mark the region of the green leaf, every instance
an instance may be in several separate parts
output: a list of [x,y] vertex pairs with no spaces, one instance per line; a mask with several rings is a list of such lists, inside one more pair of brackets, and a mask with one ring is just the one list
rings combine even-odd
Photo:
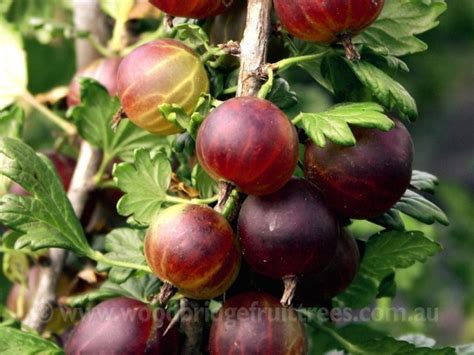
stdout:
[[428,347],[432,348],[436,345],[436,341],[421,334],[408,334],[400,337],[397,339],[405,341],[417,346],[418,347]]
[[27,68],[26,57],[21,36],[18,32],[14,30],[13,26],[8,23],[0,16],[0,103],[0,110],[12,104],[18,96],[21,96],[27,87]]
[[266,99],[272,102],[282,110],[288,109],[296,105],[299,101],[296,92],[292,91],[288,82],[284,78],[278,77],[274,79],[272,88],[270,92],[267,96]]
[[[104,247],[106,252],[105,256],[107,259],[126,262],[130,263],[146,265],[145,257],[143,253],[144,233],[146,233],[142,230],[127,228],[118,228],[109,233],[105,238],[105,243]],[[109,279],[117,283],[122,283],[128,279],[134,272],[134,270],[117,267],[99,263],[97,267],[99,272],[108,271],[109,273]]]
[[414,232],[384,231],[371,237],[366,244],[365,254],[355,279],[346,291],[337,297],[337,300],[346,306],[356,308],[361,308],[370,304],[375,298],[378,292],[379,286],[382,280],[397,269],[404,269],[409,267],[417,261],[421,262],[425,262],[427,258],[436,254],[442,249],[440,245],[424,236],[423,232]]
[[405,230],[405,226],[400,214],[397,210],[391,209],[382,215],[372,219],[369,221],[371,222],[384,227],[388,229],[398,230],[399,231],[403,231]]
[[351,324],[345,327],[337,328],[335,326],[318,324],[311,316],[308,311],[304,313],[310,316],[309,326],[316,328],[320,334],[326,334],[332,337],[335,344],[337,341],[336,349],[344,350],[351,354],[362,354],[367,355],[372,354],[377,355],[381,354],[388,355],[428,355],[432,354],[443,355],[455,355],[455,349],[448,347],[436,349],[424,346],[418,346],[403,340],[399,340],[383,334],[372,329],[362,324]]
[[181,23],[174,26],[171,36],[177,36],[181,41],[185,41],[189,42],[192,46],[196,47],[202,45],[207,47],[209,42],[209,38],[205,31],[199,26],[195,24],[189,23]]
[[449,225],[449,221],[447,216],[440,208],[430,201],[421,195],[411,190],[407,190],[400,200],[393,208],[410,216],[424,223],[429,225],[438,222],[444,225]]
[[68,249],[80,255],[87,255],[92,251],[86,239],[81,225],[74,212],[52,163],[45,157],[40,157],[26,144],[16,139],[5,137],[0,139],[0,173],[15,181],[29,192],[32,196],[5,195],[0,200],[0,222],[12,229],[22,233],[16,244],[17,249],[30,245],[33,250],[52,247]]
[[[0,112],[0,136],[5,137],[20,138],[23,130],[24,120],[25,116],[23,110],[16,106],[12,106],[7,109]],[[2,196],[8,192],[11,184],[11,180],[1,174],[0,179],[0,196]]]
[[362,61],[356,62],[351,62],[345,59],[345,61],[351,68],[354,73],[364,86],[369,89],[375,99],[386,108],[397,112],[403,119],[415,120],[418,115],[417,107],[414,100],[404,87],[393,79],[388,75],[370,63]]
[[159,293],[162,282],[157,278],[152,275],[147,275],[143,276],[135,276],[128,278],[125,282],[118,284],[108,280],[101,285],[99,289],[80,295],[67,298],[67,304],[73,307],[84,306],[90,303],[121,296],[139,300],[145,303],[149,303],[152,297]]
[[208,175],[200,165],[201,164],[196,164],[193,169],[191,179],[192,177],[192,183],[194,187],[196,187],[199,192],[201,198],[209,198],[213,196],[218,193],[218,186],[217,182]]
[[19,354],[26,355],[35,355],[33,354],[49,355],[64,354],[64,351],[58,347],[55,343],[46,340],[35,334],[21,331],[22,330],[2,326],[0,329],[0,353],[7,355],[15,355]]
[[415,35],[423,33],[437,26],[438,24],[438,17],[446,10],[447,6],[444,0],[386,0],[383,11],[375,22],[367,29],[358,36],[354,38],[354,43],[365,43],[373,47],[381,46],[386,47],[391,55],[398,56],[402,56],[419,52],[425,51],[428,47],[425,43],[418,39]]
[[379,298],[387,297],[391,298],[395,297],[397,289],[397,287],[395,279],[395,273],[391,273],[382,280],[380,284],[378,289],[378,293],[376,297]]
[[394,126],[394,122],[384,114],[383,109],[380,105],[368,102],[369,103],[348,103],[335,106],[327,111],[316,113],[302,113],[293,120],[299,122],[309,136],[318,146],[323,147],[326,145],[326,138],[337,144],[348,146],[356,145],[356,140],[349,125],[352,125],[367,128],[376,128],[384,131],[388,131]]
[[428,192],[433,193],[435,189],[439,182],[437,177],[429,173],[415,170],[413,170],[412,175],[411,181],[410,185],[421,191],[425,191]]
[[[317,54],[327,51],[327,46],[325,46],[296,39],[292,40],[286,38],[285,44],[289,49],[293,56],[299,56]],[[330,92],[334,94],[334,91],[331,82],[327,78],[322,72],[323,62],[326,58],[322,56],[320,59],[309,62],[299,64],[299,66],[307,72],[313,79]]]
[[122,120],[115,133],[111,127],[112,119],[120,107],[120,103],[117,97],[110,97],[107,91],[104,87],[94,80],[89,78],[83,78],[81,81],[81,104],[74,107],[70,113],[74,120],[78,128],[79,134],[83,138],[96,147],[101,148],[109,161],[116,157],[125,158],[132,156],[134,150],[139,148],[150,149],[156,149],[159,147],[169,148],[170,142],[168,138],[153,135],[142,129],[136,126],[130,120]]
[[140,224],[148,225],[167,201],[167,190],[170,184],[172,171],[170,162],[162,153],[152,157],[148,151],[141,149],[135,152],[135,156],[134,163],[122,163],[115,166],[113,173],[117,185],[125,194],[119,201],[117,207],[119,214],[126,216],[132,216]]

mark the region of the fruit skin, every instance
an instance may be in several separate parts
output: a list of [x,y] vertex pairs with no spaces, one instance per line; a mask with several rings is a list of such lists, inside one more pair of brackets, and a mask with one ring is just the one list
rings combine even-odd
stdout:
[[147,354],[170,355],[177,354],[178,340],[178,331],[176,327],[172,327],[164,337],[163,335],[171,319],[162,308],[155,312],[148,305],[136,300],[125,298],[114,298],[101,303],[86,314],[75,328],[69,339],[65,349],[66,354],[107,354],[111,353],[130,354]]
[[160,213],[147,232],[145,240],[145,254],[148,264],[154,273],[161,279],[177,287],[184,296],[194,299],[208,299],[216,297],[225,292],[232,284],[236,278],[240,267],[240,251],[236,238],[230,225],[224,217],[207,206],[199,205],[185,204],[173,206]]
[[346,34],[355,35],[361,32],[373,22],[374,22],[379,15],[384,5],[384,0],[295,0],[291,1],[285,0],[274,0],[274,5],[278,16],[284,28],[291,34],[303,40],[329,44],[338,40],[341,35]]
[[298,276],[323,270],[332,260],[336,251],[339,229],[336,217],[327,207],[322,196],[315,186],[306,180],[298,178],[292,178],[284,187],[275,193],[261,197],[249,196],[242,205],[238,221],[238,229],[244,258],[255,271],[266,276],[274,278],[282,278],[286,276]]
[[241,192],[252,195],[263,195],[273,193],[285,185],[291,177],[297,165],[299,150],[297,134],[295,129],[283,112],[270,102],[254,97],[238,97],[227,101],[211,112],[199,129],[196,144],[197,157],[204,170],[212,177],[217,180],[224,180],[235,184]]
[[117,57],[107,59],[103,58],[95,61],[86,67],[78,71],[73,78],[69,87],[69,93],[67,97],[67,106],[70,107],[80,104],[80,86],[79,79],[85,77],[94,79],[104,86],[111,96],[117,95],[117,81],[116,77],[118,68],[122,59]]
[[226,355],[241,354],[264,355],[270,354],[275,355],[298,355],[307,353],[307,342],[304,328],[293,309],[282,308],[277,299],[263,292],[249,292],[235,296],[224,303],[212,325],[210,334],[209,349],[211,355]]
[[376,129],[354,128],[352,129],[357,141],[356,146],[346,147],[329,142],[323,149],[308,140],[306,146],[304,166],[305,176],[321,190],[331,208],[344,217],[359,219],[370,219],[385,213],[400,199],[410,184],[412,171],[413,151],[413,143],[409,133],[403,124],[399,120],[394,120],[396,126],[387,133]]
[[323,304],[347,289],[356,276],[360,262],[360,255],[358,246],[355,239],[348,232],[344,230],[339,237],[335,256],[328,267],[321,272],[315,275],[310,275],[300,280],[296,293],[296,299],[302,303],[306,307],[312,307]]
[[154,134],[167,135],[178,133],[180,129],[164,118],[159,110],[159,106],[166,103],[180,105],[188,113],[192,112],[201,93],[209,91],[209,80],[204,67],[198,55],[190,48],[178,41],[170,39],[160,39],[138,47],[123,59],[118,70],[117,81],[119,96],[124,110],[127,116],[133,123]]
[[233,0],[185,0],[187,1],[179,0],[150,0],[150,3],[169,15],[179,17],[185,17],[199,19],[215,16],[227,10],[232,4]]

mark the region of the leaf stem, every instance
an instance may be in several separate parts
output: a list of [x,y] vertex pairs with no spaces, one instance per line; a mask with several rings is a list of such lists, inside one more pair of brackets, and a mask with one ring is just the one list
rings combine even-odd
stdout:
[[107,58],[113,57],[114,53],[107,48],[101,44],[97,37],[90,33],[86,36],[86,38],[92,47],[98,51],[101,55]]
[[274,78],[274,71],[271,65],[270,65],[268,66],[266,72],[267,70],[268,79],[265,84],[263,84],[258,93],[257,96],[262,99],[265,99],[270,92],[273,86]]
[[118,260],[115,260],[107,258],[106,255],[102,254],[102,253],[97,251],[94,251],[88,255],[89,258],[107,265],[125,268],[141,271],[143,271],[147,273],[152,273],[151,269],[146,265],[131,263]]
[[297,125],[302,119],[303,116],[300,114],[298,115],[294,118],[291,120],[291,122],[293,125]]
[[300,64],[317,60],[325,56],[332,51],[329,49],[322,52],[314,54],[301,56],[297,56],[284,59],[281,60],[273,64],[272,67],[277,70],[278,73],[280,73],[295,65],[299,65]]
[[299,312],[308,317],[310,326],[328,334],[341,344],[347,352],[352,353],[362,354],[363,352],[361,349],[341,336],[334,330],[330,328],[325,326],[314,319],[313,313],[307,310],[299,310]]
[[20,97],[23,101],[27,103],[40,112],[45,117],[50,121],[59,127],[64,131],[70,136],[73,136],[77,134],[77,129],[72,123],[68,122],[64,119],[52,111],[42,104],[38,102],[36,98],[28,91],[24,91]]

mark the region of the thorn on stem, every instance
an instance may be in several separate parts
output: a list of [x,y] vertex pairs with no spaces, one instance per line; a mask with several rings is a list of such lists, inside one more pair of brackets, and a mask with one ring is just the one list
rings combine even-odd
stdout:
[[127,117],[123,108],[124,107],[120,107],[120,108],[115,114],[112,119],[111,123],[111,127],[114,132],[116,131],[122,119],[126,118]]

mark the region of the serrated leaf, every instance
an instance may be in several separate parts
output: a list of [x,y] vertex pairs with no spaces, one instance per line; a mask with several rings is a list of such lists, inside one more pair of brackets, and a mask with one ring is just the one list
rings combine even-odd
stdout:
[[403,86],[381,70],[370,63],[362,61],[356,62],[352,62],[345,60],[360,81],[372,94],[375,99],[383,106],[390,110],[396,111],[401,117],[412,121],[416,119],[418,115],[418,112],[416,104],[413,98]]
[[151,157],[149,152],[143,149],[135,151],[135,156],[134,163],[122,163],[115,166],[113,173],[117,185],[125,194],[119,201],[117,207],[119,214],[126,216],[133,216],[134,219],[141,224],[148,225],[166,202],[167,196],[166,192],[170,184],[172,171],[170,161],[162,154],[158,154],[154,157]]
[[[16,106],[12,106],[7,109],[0,112],[0,136],[5,137],[20,138],[22,133],[25,115],[23,110]],[[0,174],[0,196],[2,196],[8,192],[11,184],[11,180],[4,176]]]
[[192,177],[192,182],[193,186],[197,188],[199,192],[201,198],[209,198],[215,195],[218,191],[218,186],[217,182],[208,175],[200,165],[201,164],[196,164],[193,169],[191,179]]
[[416,262],[425,262],[427,258],[436,254],[442,249],[440,245],[424,236],[423,232],[414,232],[384,231],[371,237],[366,244],[365,253],[358,272],[354,281],[345,292],[337,297],[337,301],[349,307],[360,308],[367,306],[374,300],[377,294],[379,286],[382,280],[397,269],[404,269],[409,267]]
[[[327,46],[325,46],[296,39],[292,40],[286,37],[286,42],[285,44],[289,49],[293,56],[298,56],[318,54],[323,53],[327,51]],[[308,62],[304,62],[298,65],[300,67],[306,71],[313,79],[330,92],[334,94],[334,91],[331,82],[323,75],[322,68],[322,64],[326,57],[322,56],[321,57],[312,61]]]
[[[112,260],[132,263],[146,265],[145,257],[143,253],[144,231],[142,230],[127,228],[118,228],[109,233],[105,238],[105,243],[104,247],[106,252],[105,255],[106,258]],[[97,267],[98,271],[109,271],[109,279],[117,283],[122,283],[128,279],[134,272],[134,270],[111,266],[99,263]]]
[[40,157],[29,146],[17,139],[2,137],[0,141],[0,173],[15,181],[29,192],[31,196],[4,195],[0,200],[0,222],[12,229],[22,233],[16,244],[17,248],[29,246],[34,250],[52,247],[68,249],[80,255],[88,255],[92,251],[86,240],[82,227],[76,216],[53,165],[46,157]]
[[404,231],[405,230],[405,226],[400,214],[397,210],[391,209],[382,215],[372,219],[369,221],[371,222],[386,228],[400,231]]
[[267,96],[266,99],[272,102],[282,110],[288,109],[296,105],[299,101],[296,92],[292,91],[288,82],[284,78],[278,77],[274,79],[272,88],[270,92]]
[[7,355],[15,355],[19,354],[30,355],[38,354],[45,355],[55,355],[64,354],[64,351],[58,347],[55,343],[46,340],[35,334],[21,331],[22,330],[2,326],[0,329],[0,353]]
[[181,41],[187,41],[191,44],[196,47],[201,45],[208,46],[209,38],[205,31],[199,26],[195,24],[189,23],[181,23],[174,26],[172,36],[176,35]]
[[429,173],[415,170],[413,170],[412,175],[411,181],[410,185],[421,191],[425,191],[428,192],[433,193],[435,189],[439,182],[437,177]]
[[429,225],[438,222],[444,225],[449,225],[449,220],[445,213],[437,206],[433,203],[421,195],[411,190],[407,190],[400,200],[396,204],[393,208],[424,223]]
[[293,120],[299,123],[303,127],[307,134],[318,146],[323,147],[326,145],[326,138],[337,144],[348,146],[354,145],[356,141],[349,125],[351,125],[368,128],[374,128],[386,131],[390,130],[394,125],[393,121],[385,115],[382,107],[375,103],[367,102],[369,103],[348,103],[335,106],[327,111],[316,113],[302,113]]
[[431,29],[438,25],[438,17],[445,11],[447,7],[444,0],[386,0],[383,10],[377,20],[367,29],[358,36],[354,38],[354,43],[365,43],[372,46],[381,46],[386,47],[391,55],[398,56],[402,56],[423,51],[428,48],[426,44],[415,36]]
[[110,97],[106,89],[95,80],[88,78],[81,78],[81,104],[72,109],[71,114],[78,128],[78,132],[83,138],[96,147],[101,148],[108,159],[111,160],[115,157],[130,157],[135,149],[141,148],[148,149],[156,149],[161,146],[170,148],[170,141],[166,138],[153,135],[142,129],[136,126],[130,120],[122,120],[114,133],[111,127],[112,119],[120,107],[120,103],[117,97]]
[[400,337],[397,339],[405,341],[417,346],[418,347],[427,347],[431,348],[435,346],[436,345],[436,341],[421,334],[408,334]]
[[316,324],[316,321],[309,312],[303,312],[310,317],[309,325],[320,331],[320,333],[328,335],[333,338],[333,343],[337,350],[344,350],[351,354],[377,355],[381,354],[388,355],[428,355],[432,354],[443,355],[455,355],[455,349],[450,347],[436,349],[424,346],[418,346],[405,341],[396,339],[374,330],[362,324],[352,324],[339,328],[329,325]]
[[378,293],[376,297],[379,298],[387,297],[391,298],[395,297],[397,289],[397,287],[395,279],[395,273],[391,273],[382,280],[378,288]]
[[105,281],[98,289],[85,294],[67,298],[67,304],[73,307],[83,306],[89,303],[122,296],[139,300],[145,303],[149,303],[152,297],[159,293],[162,282],[157,278],[152,275],[147,275],[143,276],[135,276],[128,279],[123,283],[119,284],[112,282],[109,280]]
[[21,95],[27,89],[27,68],[26,57],[21,36],[18,32],[14,30],[13,26],[6,22],[3,17],[0,17],[0,53],[2,53],[0,56],[0,110],[13,103],[17,97]]

